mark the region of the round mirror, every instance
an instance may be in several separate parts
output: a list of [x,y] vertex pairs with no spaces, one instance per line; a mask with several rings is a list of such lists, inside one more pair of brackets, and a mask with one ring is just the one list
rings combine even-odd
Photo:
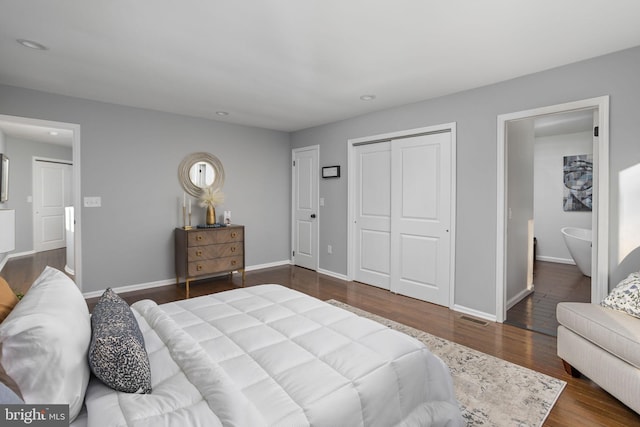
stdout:
[[218,158],[210,153],[200,152],[193,153],[185,157],[181,162],[178,169],[178,177],[182,186],[187,193],[194,197],[200,198],[204,190],[210,188],[215,191],[221,189],[224,183],[224,170],[222,164]]

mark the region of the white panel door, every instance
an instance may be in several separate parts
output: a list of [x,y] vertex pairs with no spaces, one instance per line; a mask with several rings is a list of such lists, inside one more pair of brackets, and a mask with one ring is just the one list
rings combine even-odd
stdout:
[[386,289],[390,289],[391,229],[391,154],[389,141],[355,147],[356,158],[355,165],[355,191],[356,203],[354,249],[354,280],[373,285]]
[[317,216],[318,208],[318,147],[312,147],[293,151],[293,201],[294,207],[293,246],[293,264],[313,270],[318,269],[318,220]]
[[34,251],[39,252],[66,247],[65,216],[65,206],[72,205],[72,192],[71,187],[72,165],[65,163],[35,160],[33,168],[33,202],[34,224]]
[[445,132],[400,139],[392,141],[391,210],[391,291],[449,307],[450,291],[450,222],[451,172],[451,133]]

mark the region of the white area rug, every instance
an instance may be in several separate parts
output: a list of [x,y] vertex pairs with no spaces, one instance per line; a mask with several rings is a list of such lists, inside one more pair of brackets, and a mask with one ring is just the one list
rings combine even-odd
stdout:
[[425,343],[429,349],[448,365],[452,374],[456,396],[461,406],[462,414],[469,426],[541,426],[566,385],[566,382],[435,336],[419,330],[334,300],[327,302],[405,333]]

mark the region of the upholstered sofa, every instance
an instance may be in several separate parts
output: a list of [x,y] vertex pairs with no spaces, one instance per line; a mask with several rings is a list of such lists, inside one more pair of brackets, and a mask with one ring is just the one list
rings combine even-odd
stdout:
[[594,304],[565,302],[557,305],[558,329],[557,350],[558,356],[564,361],[566,371],[576,378],[582,373],[636,412],[640,413],[640,319],[620,311]]
[[[566,302],[558,304],[556,313],[558,322],[557,353],[564,363],[565,370],[574,377],[579,377],[582,373],[636,412],[640,413],[640,318],[637,317],[640,273],[633,273],[626,277],[624,269],[620,269],[611,277],[612,283],[619,283],[603,303],[618,308],[616,309],[596,304]],[[629,306],[629,295],[633,302]],[[636,272],[639,264],[634,264]],[[626,312],[634,312],[632,316]],[[620,276],[627,279],[619,280]],[[627,298],[626,302],[619,301]]]

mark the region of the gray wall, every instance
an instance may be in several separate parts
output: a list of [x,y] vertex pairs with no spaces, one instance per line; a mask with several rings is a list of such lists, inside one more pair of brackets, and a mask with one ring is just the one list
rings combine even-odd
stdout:
[[346,275],[347,215],[347,139],[457,121],[457,190],[455,304],[490,314],[496,314],[496,298],[495,294],[497,177],[497,115],[610,94],[610,212],[610,261],[612,269],[620,262],[618,248],[625,236],[619,232],[618,204],[620,199],[618,173],[640,163],[640,151],[638,141],[640,122],[637,118],[640,107],[640,47],[448,96],[391,109],[297,132],[292,134],[292,148],[320,144],[320,166],[339,164],[344,168],[340,180],[320,180],[320,196],[328,201],[321,211],[320,248],[332,243],[334,255],[327,255],[320,251],[320,268]]
[[534,119],[525,119],[508,122],[506,131],[507,157],[507,206],[508,212],[506,222],[507,231],[506,292],[507,310],[524,298],[533,280],[533,232],[530,228],[534,213]]
[[62,160],[72,160],[72,149],[69,147],[26,140],[7,136],[6,138],[7,154],[11,161],[10,174],[10,197],[6,205],[11,209],[15,209],[16,214],[16,240],[15,253],[33,251],[33,226],[32,203],[27,201],[27,197],[32,195],[32,160],[34,156]]
[[[290,140],[286,133],[109,104],[0,85],[0,114],[80,124],[81,130],[81,196],[102,196],[102,208],[82,208],[82,268],[84,293],[106,288],[149,283],[173,278],[173,228],[183,222],[179,216],[178,201],[183,193],[177,178],[177,166],[185,155],[198,151],[210,152],[219,157],[225,168],[225,202],[218,210],[231,210],[233,223],[246,225],[246,261],[248,267],[288,260],[290,251]],[[196,207],[194,224],[203,219],[203,208]]]

